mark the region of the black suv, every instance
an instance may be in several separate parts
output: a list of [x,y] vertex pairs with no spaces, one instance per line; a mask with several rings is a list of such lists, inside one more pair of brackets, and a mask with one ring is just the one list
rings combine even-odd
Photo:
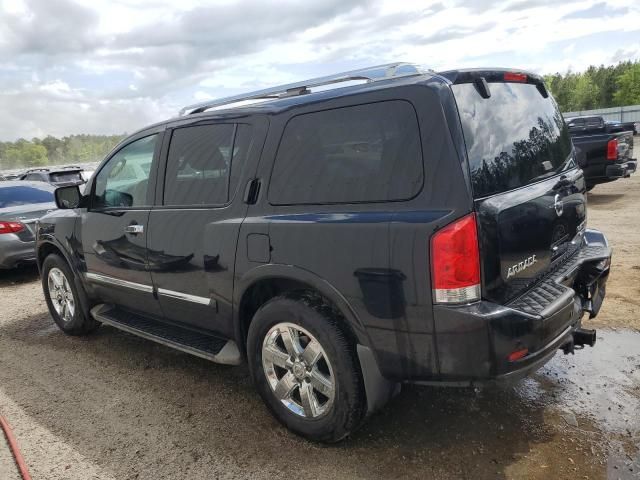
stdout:
[[234,365],[246,360],[257,389],[271,412],[289,429],[310,439],[331,442],[343,438],[393,395],[401,382],[473,384],[489,380],[518,378],[537,369],[562,348],[566,353],[595,341],[595,331],[581,329],[583,314],[596,315],[603,300],[612,251],[602,233],[586,229],[585,181],[576,166],[570,136],[558,109],[539,76],[519,71],[487,70],[424,72],[409,64],[394,64],[322,78],[187,107],[180,117],[148,127],[127,138],[102,162],[82,195],[77,187],[58,188],[55,199],[62,210],[44,217],[38,225],[37,254],[46,300],[54,320],[65,333],[87,334],[103,323],[213,361]]
[[28,170],[20,176],[20,180],[35,181],[39,181],[46,182],[58,187],[76,185],[81,185],[86,183],[82,175],[83,168],[73,166],[66,166],[68,167],[48,168],[36,168]]

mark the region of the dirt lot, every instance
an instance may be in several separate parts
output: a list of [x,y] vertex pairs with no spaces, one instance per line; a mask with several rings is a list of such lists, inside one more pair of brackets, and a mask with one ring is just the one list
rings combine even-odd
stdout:
[[[47,312],[35,270],[0,273],[0,412],[11,421],[34,479],[71,479],[290,478],[297,475],[307,478],[521,478],[544,479],[640,478],[640,230],[637,225],[640,208],[640,176],[597,187],[589,196],[589,225],[606,232],[615,249],[607,300],[599,317],[589,325],[599,328],[598,346],[566,357],[558,354],[546,368],[514,387],[477,390],[406,387],[392,403],[349,440],[330,448],[311,444],[293,436],[275,422],[252,389],[246,369],[212,364],[106,327],[86,339],[67,337],[56,329]],[[0,435],[0,479],[13,479],[16,472]]]

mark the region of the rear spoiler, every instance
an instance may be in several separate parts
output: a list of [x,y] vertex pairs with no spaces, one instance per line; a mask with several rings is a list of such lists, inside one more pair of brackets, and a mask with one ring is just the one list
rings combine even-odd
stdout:
[[448,80],[453,84],[473,83],[479,94],[484,98],[489,98],[491,95],[488,83],[523,83],[535,85],[544,99],[550,96],[541,76],[529,72],[516,70],[499,70],[471,69],[469,70],[458,70],[439,72],[438,74]]

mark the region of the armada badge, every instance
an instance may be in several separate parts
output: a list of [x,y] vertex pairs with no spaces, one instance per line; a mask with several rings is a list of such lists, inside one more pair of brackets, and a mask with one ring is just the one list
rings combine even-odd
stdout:
[[522,261],[508,268],[507,279],[523,271],[533,265],[537,262],[536,256],[535,254]]

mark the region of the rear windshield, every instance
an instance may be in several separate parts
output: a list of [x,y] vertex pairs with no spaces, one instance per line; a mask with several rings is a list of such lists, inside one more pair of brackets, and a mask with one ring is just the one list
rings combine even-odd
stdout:
[[57,182],[65,182],[84,181],[81,175],[81,171],[73,171],[69,172],[61,172],[51,173],[50,177],[52,181]]
[[0,208],[4,208],[23,205],[54,202],[53,189],[50,189],[45,183],[42,188],[29,186],[18,186],[4,187],[0,186]]
[[573,166],[571,139],[561,114],[551,97],[544,98],[534,85],[513,83],[489,83],[491,97],[485,100],[471,83],[452,85],[456,99],[464,132],[469,159],[474,197],[478,198],[518,188],[554,175]]

